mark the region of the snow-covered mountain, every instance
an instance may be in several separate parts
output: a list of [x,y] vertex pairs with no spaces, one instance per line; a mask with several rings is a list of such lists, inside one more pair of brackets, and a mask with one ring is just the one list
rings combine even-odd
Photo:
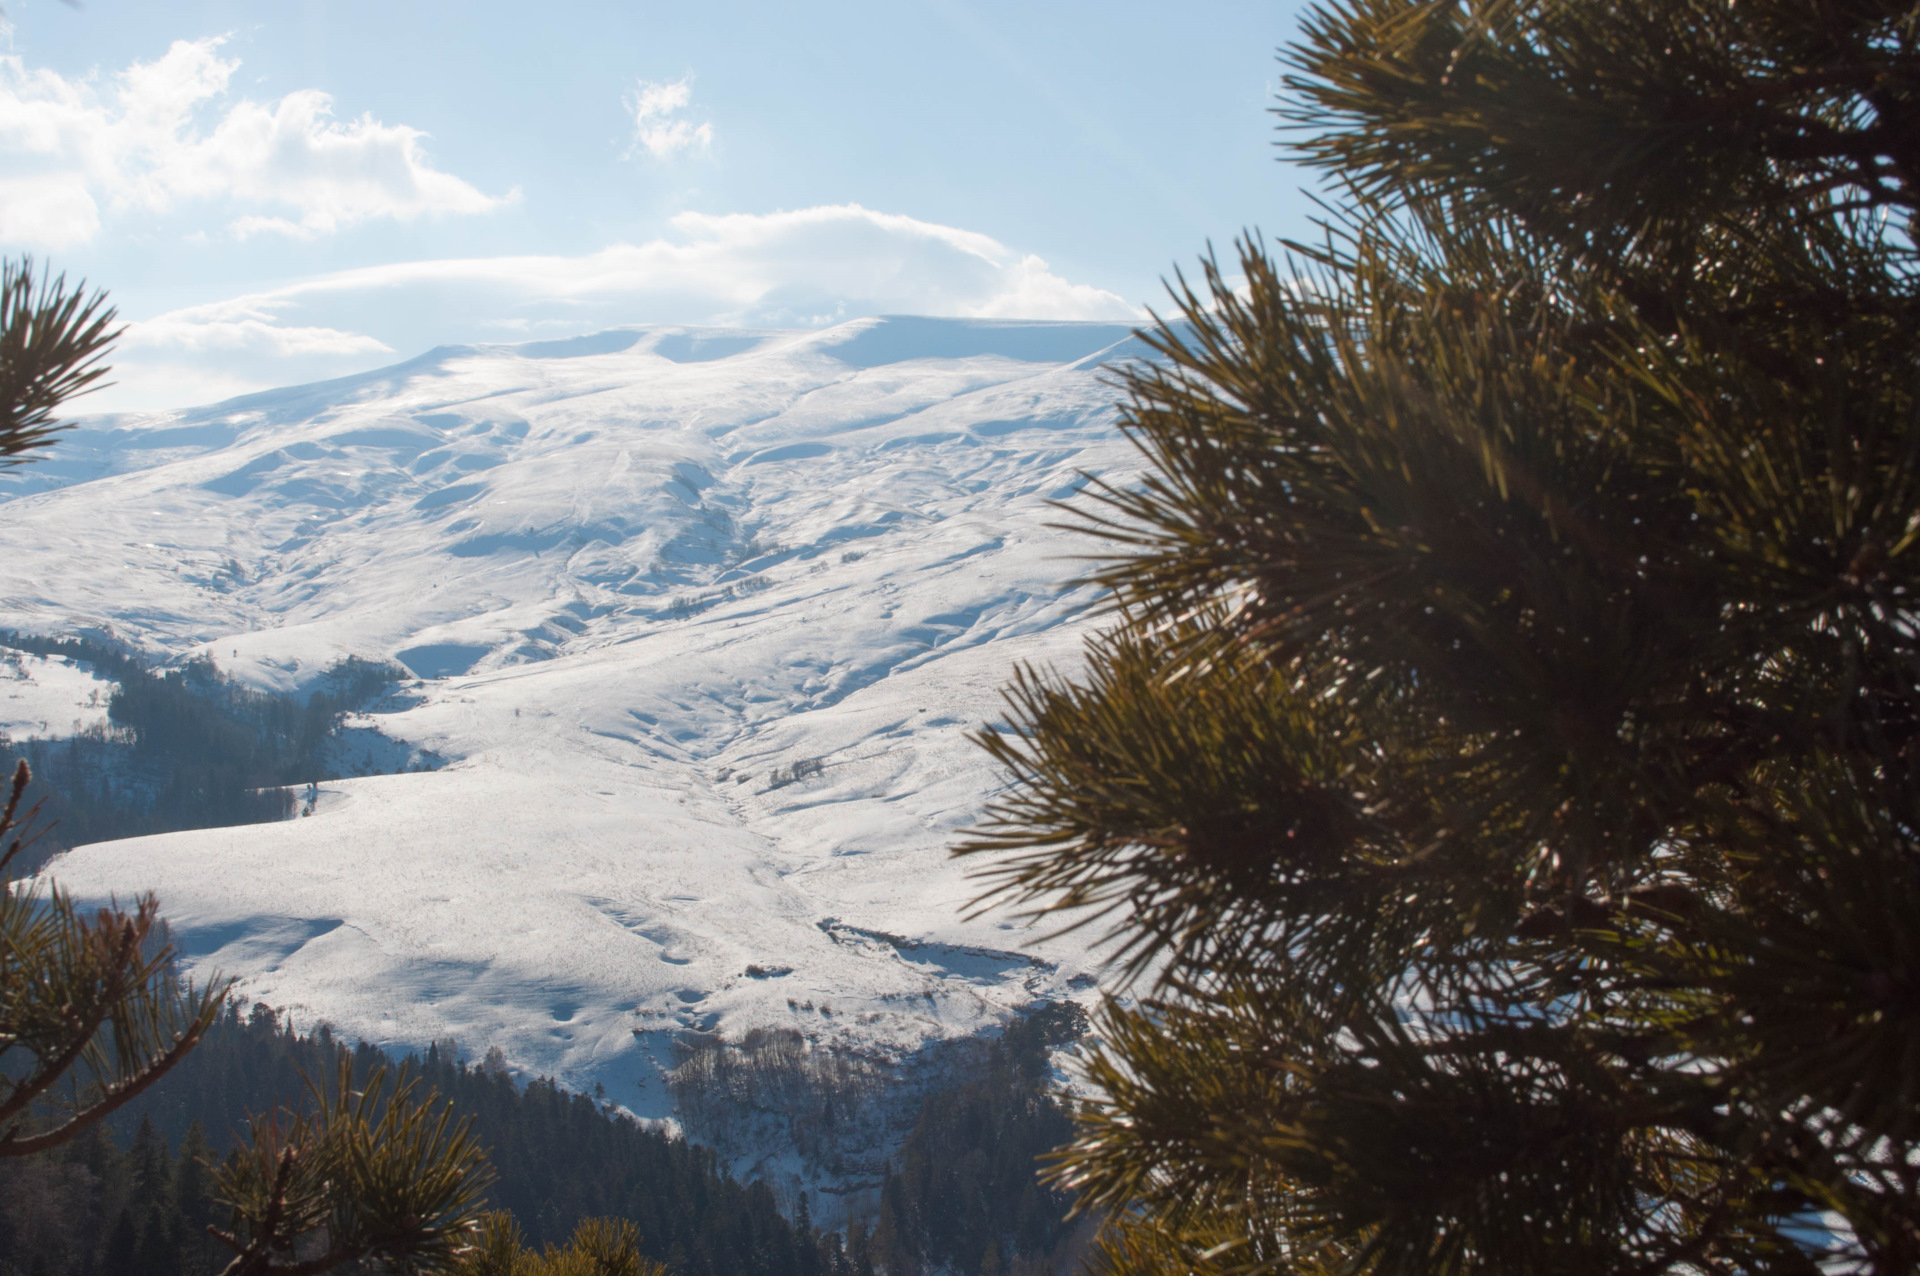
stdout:
[[496,1044],[519,1069],[559,1076],[650,1116],[669,1111],[659,1073],[676,1033],[796,1026],[814,1040],[902,1054],[937,1039],[979,1032],[1032,998],[1085,994],[1096,966],[1081,937],[1043,942],[1008,916],[961,917],[978,886],[946,852],[988,798],[996,777],[964,733],[992,718],[1015,661],[1073,662],[1092,595],[1067,587],[1088,544],[1047,525],[1086,471],[1118,476],[1138,463],[1116,429],[1106,362],[1142,352],[1124,326],[889,318],[806,332],[645,328],[522,346],[448,348],[373,374],[161,415],[89,419],[38,463],[0,475],[0,626],[52,633],[107,629],[159,656],[211,655],[224,671],[262,686],[297,690],[342,655],[398,659],[421,678],[374,714],[381,732],[451,761],[444,769],[324,784],[313,818],[86,846],[54,861],[53,874],[85,897],[155,889],[198,974],[237,975],[243,994],[384,1044],[456,1038],[471,1058]]

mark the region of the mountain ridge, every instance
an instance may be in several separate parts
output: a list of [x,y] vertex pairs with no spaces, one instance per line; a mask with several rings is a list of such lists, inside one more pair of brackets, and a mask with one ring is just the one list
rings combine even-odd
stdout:
[[341,656],[411,661],[417,684],[357,722],[451,761],[442,770],[323,783],[312,818],[82,846],[54,861],[52,875],[84,898],[155,888],[194,973],[237,975],[243,994],[394,1048],[455,1038],[475,1054],[497,1045],[515,1069],[593,1088],[642,1117],[670,1117],[664,1074],[684,1034],[798,1028],[815,1047],[901,1060],[932,1042],[980,1033],[1036,999],[1089,998],[1099,963],[1084,937],[1040,941],[1013,918],[960,916],[978,888],[946,853],[999,783],[966,733],[994,720],[1014,662],[1072,665],[1097,594],[1071,582],[1083,549],[1047,524],[1089,472],[1123,480],[1139,462],[1118,431],[1105,361],[1140,351],[1121,326],[891,318],[808,331],[633,328],[565,357],[527,357],[527,346],[437,351],[378,372],[171,413],[89,420],[58,443],[104,471],[1,475],[0,627],[45,631],[105,628],[155,656],[212,658],[225,673],[266,689],[299,690]]

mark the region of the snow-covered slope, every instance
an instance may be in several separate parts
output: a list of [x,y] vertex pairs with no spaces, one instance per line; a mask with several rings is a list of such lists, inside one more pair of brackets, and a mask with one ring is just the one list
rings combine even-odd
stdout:
[[1123,327],[892,318],[809,332],[639,329],[523,346],[444,349],[376,373],[158,417],[98,418],[62,438],[46,461],[0,476],[0,626],[55,632],[105,628],[160,655],[211,654],[222,669],[263,686],[297,689],[341,655],[398,658],[423,679],[379,707],[381,731],[454,761],[443,770],[329,783],[311,819],[90,845],[54,861],[55,875],[89,897],[154,888],[199,972],[239,976],[244,994],[388,1044],[455,1038],[471,1056],[497,1044],[518,1067],[593,1086],[643,1115],[668,1111],[658,1072],[676,1032],[797,1025],[815,1039],[896,1052],[986,1027],[1035,995],[1067,996],[1091,982],[1084,940],[1041,942],[1006,916],[961,919],[976,886],[946,850],[981,809],[995,778],[964,732],[993,717],[1013,663],[1073,661],[1090,594],[1066,588],[1087,545],[1046,526],[1083,471],[1123,474],[1136,460],[1116,431],[1104,361],[1141,352]]
[[63,655],[32,655],[10,649],[0,652],[0,735],[17,740],[30,737],[63,738],[108,724],[108,703],[117,685]]

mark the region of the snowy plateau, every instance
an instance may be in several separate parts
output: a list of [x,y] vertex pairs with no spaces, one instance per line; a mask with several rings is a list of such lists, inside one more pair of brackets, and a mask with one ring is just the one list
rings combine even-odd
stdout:
[[[981,1035],[1036,999],[1092,998],[1100,953],[1082,933],[1053,939],[1004,913],[964,916],[982,885],[948,851],[982,814],[999,777],[967,733],[995,719],[1015,663],[1072,668],[1099,599],[1075,580],[1093,543],[1053,526],[1088,472],[1124,482],[1141,462],[1117,429],[1111,363],[1148,351],[1121,325],[881,318],[811,332],[633,327],[565,341],[440,349],[386,370],[172,413],[84,418],[37,462],[0,475],[0,626],[45,634],[108,633],[161,663],[206,655],[241,682],[298,693],[343,655],[401,662],[417,676],[352,724],[446,761],[441,769],[323,783],[311,818],[88,845],[56,858],[47,871],[84,899],[156,891],[195,977],[234,976],[241,996],[402,1049],[453,1039],[470,1059],[496,1045],[521,1075],[550,1075],[650,1119],[673,1116],[663,1073],[686,1034],[797,1028],[814,1047],[899,1063],[936,1042]],[[14,724],[56,735],[102,716],[100,686],[57,658],[0,672]]]

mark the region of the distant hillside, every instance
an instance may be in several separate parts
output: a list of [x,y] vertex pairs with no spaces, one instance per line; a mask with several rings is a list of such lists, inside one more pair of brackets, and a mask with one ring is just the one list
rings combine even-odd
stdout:
[[[965,914],[980,885],[948,853],[1000,782],[969,734],[1000,718],[1000,690],[1019,661],[1070,667],[1102,596],[1075,582],[1087,544],[1060,531],[1061,509],[1096,476],[1125,483],[1140,461],[1117,429],[1108,361],[1144,355],[1124,325],[888,317],[805,331],[634,328],[572,342],[445,348],[381,371],[175,413],[84,420],[40,461],[0,476],[0,624],[27,633],[111,633],[174,670],[237,721],[268,710],[250,694],[308,698],[345,656],[403,666],[408,684],[339,719],[339,732],[371,731],[446,764],[429,773],[343,757],[307,817],[90,843],[56,860],[58,880],[87,899],[154,889],[193,972],[237,975],[242,995],[402,1053],[440,1039],[497,1044],[515,1071],[609,1098],[645,1119],[674,1115],[668,1074],[688,1040],[792,1033],[810,1049],[894,1070],[937,1043],[990,1037],[1030,1006],[1095,997],[1099,965],[1086,932],[1045,941],[1008,916]],[[905,1133],[891,1126],[882,1141],[817,1161],[757,1138],[733,1169],[765,1174],[783,1199],[861,1184]],[[255,787],[302,781],[303,721],[251,732]]]

